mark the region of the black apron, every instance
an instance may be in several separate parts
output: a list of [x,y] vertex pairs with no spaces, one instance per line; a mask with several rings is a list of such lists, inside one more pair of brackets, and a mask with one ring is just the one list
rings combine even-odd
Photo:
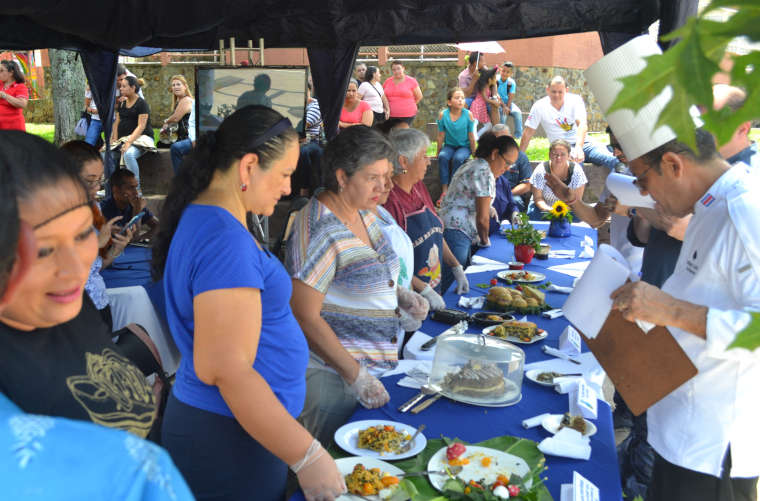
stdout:
[[437,215],[426,206],[405,216],[406,231],[412,241],[414,252],[414,276],[426,283],[438,293],[441,294],[441,280],[443,249],[443,224]]

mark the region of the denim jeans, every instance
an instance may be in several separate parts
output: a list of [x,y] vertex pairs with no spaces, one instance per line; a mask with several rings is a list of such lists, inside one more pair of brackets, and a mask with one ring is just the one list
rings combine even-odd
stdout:
[[607,167],[612,172],[614,172],[615,167],[620,163],[617,158],[612,155],[603,147],[598,146],[587,139],[584,143],[583,150],[585,157],[585,161],[597,165]]
[[[449,248],[456,258],[459,263],[465,268],[468,264],[471,254],[472,242],[470,237],[460,230],[452,229],[444,229],[444,239]],[[442,273],[442,293],[445,293],[454,281],[454,277],[450,266],[444,263]]]
[[508,116],[510,115],[514,118],[514,129],[512,132],[513,137],[516,139],[520,139],[522,135],[523,130],[522,117],[522,113],[520,109],[512,102],[511,109],[509,115],[504,112],[502,108],[499,109],[500,115],[501,123],[506,124]]
[[461,147],[455,148],[446,144],[441,150],[438,157],[439,175],[441,184],[448,185],[455,172],[469,157],[471,152],[469,147]]
[[140,189],[140,185],[139,166],[137,160],[146,152],[141,149],[134,146],[130,146],[130,147],[124,155],[126,167],[129,170],[134,174],[136,179],[138,183],[138,190]]
[[192,142],[189,138],[187,139],[179,140],[172,144],[170,148],[171,160],[172,160],[173,168],[174,173],[176,174],[181,165],[183,157],[189,153],[192,149]]
[[102,124],[100,120],[95,119],[91,119],[86,133],[85,140],[89,145],[95,146],[101,133],[102,129]]

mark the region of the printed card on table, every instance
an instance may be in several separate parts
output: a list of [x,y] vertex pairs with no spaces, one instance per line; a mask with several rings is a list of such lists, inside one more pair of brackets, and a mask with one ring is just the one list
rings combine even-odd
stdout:
[[579,333],[575,328],[570,325],[568,325],[560,336],[559,343],[559,350],[571,356],[579,355],[581,352],[581,338]]
[[579,380],[577,388],[570,392],[569,397],[569,413],[575,416],[581,415],[587,419],[597,419],[597,393],[583,380]]

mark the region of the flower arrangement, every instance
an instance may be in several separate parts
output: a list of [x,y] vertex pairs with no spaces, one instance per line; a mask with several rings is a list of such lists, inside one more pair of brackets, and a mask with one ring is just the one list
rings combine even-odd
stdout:
[[516,228],[503,230],[508,241],[516,246],[522,245],[526,245],[533,248],[537,252],[540,248],[541,240],[543,235],[530,224],[527,213],[519,213],[519,221]]
[[545,214],[544,213],[543,219],[553,221],[560,221],[565,220],[572,223],[573,218],[572,214],[568,205],[561,200],[557,200],[553,205],[551,210]]

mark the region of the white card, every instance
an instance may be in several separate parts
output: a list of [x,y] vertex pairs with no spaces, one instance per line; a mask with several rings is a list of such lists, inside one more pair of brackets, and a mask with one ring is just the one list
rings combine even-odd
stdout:
[[559,350],[571,356],[577,355],[581,353],[581,339],[580,335],[576,329],[570,325],[568,325],[560,336],[559,343]]
[[573,501],[599,501],[599,489],[591,482],[577,472],[577,471],[573,471]]
[[634,207],[640,207],[653,209],[655,206],[655,201],[650,195],[642,196],[638,188],[634,183],[636,177],[615,173],[610,173],[606,180],[606,185],[610,192],[618,199],[618,203],[625,206]]
[[577,388],[569,393],[569,410],[570,414],[576,416],[581,415],[587,419],[597,419],[597,393],[583,380],[579,380]]

